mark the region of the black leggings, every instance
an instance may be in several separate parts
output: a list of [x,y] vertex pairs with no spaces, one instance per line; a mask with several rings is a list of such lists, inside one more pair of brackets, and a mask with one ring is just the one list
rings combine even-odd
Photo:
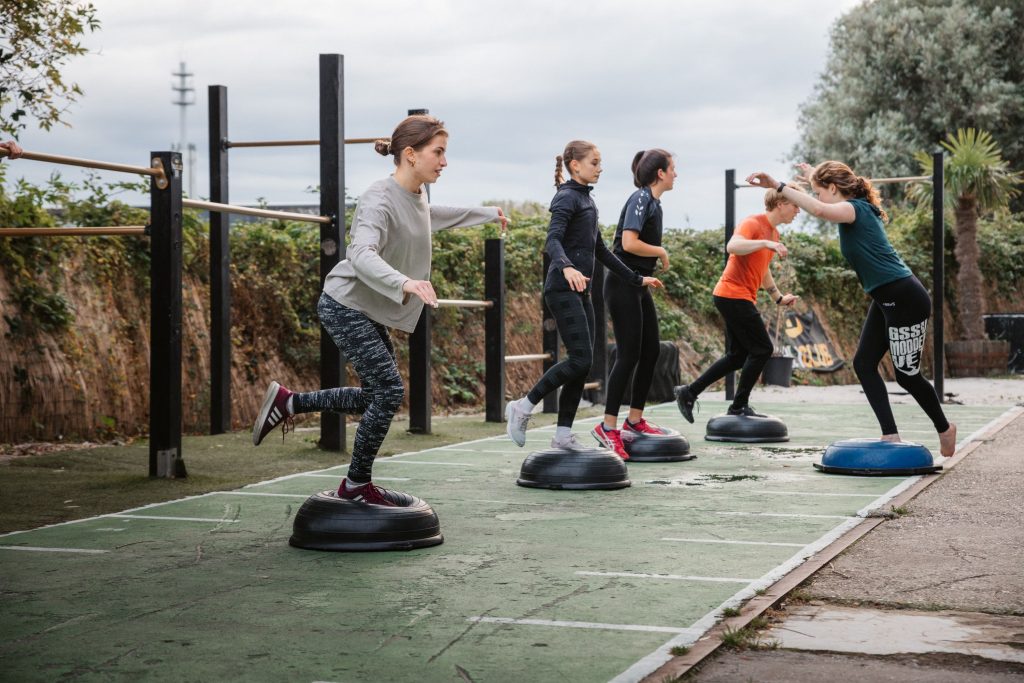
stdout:
[[644,409],[655,371],[660,349],[658,320],[653,298],[648,287],[633,287],[613,278],[606,278],[603,291],[607,309],[611,317],[616,341],[616,360],[609,374],[606,396],[605,414],[617,415],[625,392],[632,381],[630,409]]
[[725,320],[727,352],[689,386],[694,395],[698,395],[714,382],[737,370],[741,371],[732,407],[738,409],[748,405],[750,393],[773,351],[773,345],[760,314],[754,304],[748,300],[713,296],[714,304]]
[[927,322],[931,312],[931,301],[928,293],[916,277],[911,276],[881,286],[869,293],[873,300],[864,323],[853,363],[857,375],[884,435],[898,433],[885,385],[878,371],[878,365],[886,353],[890,353],[897,383],[911,394],[932,421],[938,433],[946,431],[949,425],[934,387],[920,374],[921,362],[924,350]]
[[593,345],[595,328],[593,307],[590,294],[568,291],[545,292],[544,299],[556,322],[559,333],[567,352],[567,357],[549,368],[526,396],[532,404],[539,404],[547,394],[561,386],[557,426],[572,427],[593,358]]
[[295,413],[329,411],[363,415],[355,433],[348,478],[357,483],[370,482],[373,462],[405,395],[395,356],[395,352],[388,330],[382,325],[371,320],[362,312],[346,307],[324,293],[317,304],[320,322],[353,367],[361,380],[362,387],[341,387],[305,393],[296,393],[292,401]]

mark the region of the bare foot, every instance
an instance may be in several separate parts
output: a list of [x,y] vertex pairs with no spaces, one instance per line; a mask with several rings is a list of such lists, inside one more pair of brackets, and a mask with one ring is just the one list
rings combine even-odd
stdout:
[[880,437],[880,441],[886,442],[899,443],[902,441],[898,433],[894,434],[885,434]]
[[946,431],[939,434],[940,444],[940,452],[943,457],[951,457],[955,452],[956,444],[957,426],[951,422],[949,427]]

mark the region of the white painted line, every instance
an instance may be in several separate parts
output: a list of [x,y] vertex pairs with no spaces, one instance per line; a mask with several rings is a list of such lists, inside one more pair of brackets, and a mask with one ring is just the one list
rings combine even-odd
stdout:
[[456,453],[454,452],[473,453],[491,454],[508,455],[515,455],[517,451],[507,450],[494,450],[472,449],[467,449],[448,447],[444,447],[438,450],[449,452]]
[[768,495],[783,495],[804,496],[827,497],[856,497],[877,498],[879,494],[875,493],[837,493],[815,492],[789,491],[780,491],[768,490],[756,491],[750,492]]
[[200,522],[223,523],[236,523],[240,520],[235,519],[213,518],[184,517],[170,516],[156,516],[144,515],[122,514],[112,514],[105,517],[151,520],[176,521],[189,521]]
[[653,632],[672,633],[677,634],[690,633],[692,629],[673,627],[641,625],[586,622],[533,619],[520,619],[510,618],[473,616],[466,620],[478,623],[486,623],[573,628],[606,630]]
[[774,542],[752,541],[746,541],[719,539],[703,539],[664,537],[660,541],[696,543],[728,544],[745,545],[767,546],[796,547],[803,548],[806,544],[796,543]]
[[748,584],[752,583],[758,579],[722,577],[713,577],[667,574],[629,573],[631,572],[610,572],[576,571],[575,575],[586,576],[615,577],[630,578],[642,578],[704,582],[733,583],[739,583]]
[[854,518],[853,516],[845,515],[826,515],[814,514],[792,513],[747,512],[739,511],[715,511],[714,514],[726,516],[751,516],[768,517],[791,518],[828,519],[841,519],[845,520]]
[[217,495],[255,496],[260,497],[276,497],[299,498],[308,498],[310,494],[297,494],[275,493],[241,491],[240,491],[223,491],[215,493]]
[[375,466],[386,464],[436,465],[466,467],[476,467],[477,465],[469,463],[446,462],[440,461],[413,461],[409,460],[391,461],[386,459],[384,460],[378,460],[374,462]]
[[[310,473],[308,474],[302,474],[303,477],[326,478],[337,479],[337,474],[330,474]],[[375,477],[371,479],[376,482],[377,481],[410,481],[410,478]]]
[[46,547],[24,546],[20,546],[0,545],[0,550],[14,550],[40,552],[56,552],[86,554],[103,554],[109,552],[108,550],[87,549],[73,548]]

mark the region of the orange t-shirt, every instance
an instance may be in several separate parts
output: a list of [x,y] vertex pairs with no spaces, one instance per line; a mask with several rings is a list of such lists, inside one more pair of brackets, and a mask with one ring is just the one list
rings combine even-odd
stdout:
[[[730,254],[724,271],[713,292],[715,296],[736,299],[745,299],[755,303],[758,290],[775,252],[769,249],[761,249],[746,255]],[[744,218],[734,233],[751,240],[767,240],[778,241],[778,233],[764,213]]]

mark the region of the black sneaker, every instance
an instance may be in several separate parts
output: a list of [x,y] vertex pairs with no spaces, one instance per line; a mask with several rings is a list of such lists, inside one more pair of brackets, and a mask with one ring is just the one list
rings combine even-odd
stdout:
[[747,404],[739,408],[731,407],[727,411],[728,415],[751,417],[756,417],[763,418],[768,416],[755,412],[753,408]]
[[694,423],[693,409],[696,405],[697,397],[693,394],[688,385],[682,385],[675,388],[675,392],[677,405],[683,417],[690,423]]

